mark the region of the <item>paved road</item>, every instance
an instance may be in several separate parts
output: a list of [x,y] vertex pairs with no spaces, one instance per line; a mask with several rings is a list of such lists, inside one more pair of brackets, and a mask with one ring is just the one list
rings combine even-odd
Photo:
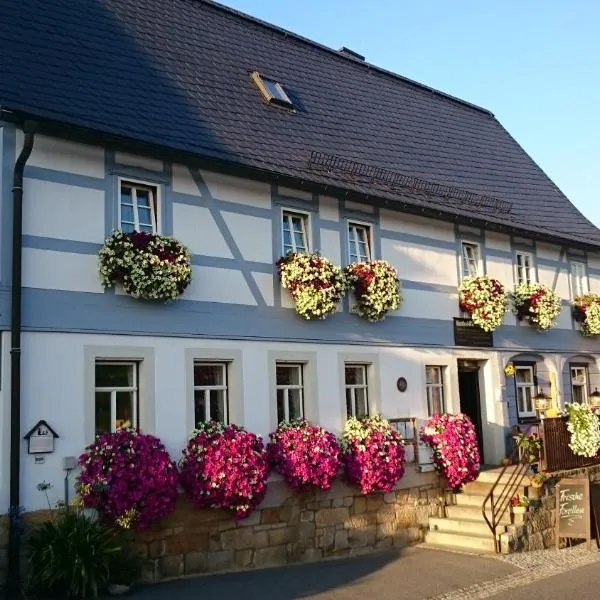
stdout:
[[161,584],[137,589],[128,598],[139,600],[228,600],[238,598],[252,600],[421,600],[493,579],[506,577],[519,571],[515,566],[495,559],[419,548],[409,548],[399,552],[389,552],[348,559],[273,569],[204,577]]

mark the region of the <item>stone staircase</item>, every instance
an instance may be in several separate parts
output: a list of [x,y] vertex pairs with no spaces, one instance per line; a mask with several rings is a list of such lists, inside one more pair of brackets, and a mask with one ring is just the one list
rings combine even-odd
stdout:
[[[439,548],[483,554],[495,554],[495,545],[493,536],[482,514],[482,507],[485,498],[500,474],[501,468],[495,468],[481,471],[476,481],[466,484],[461,492],[452,495],[453,503],[445,505],[445,517],[430,517],[428,530],[425,537],[425,545]],[[513,514],[508,507],[499,524],[496,535],[500,536],[502,552],[509,552],[510,545],[508,542],[515,533],[518,526],[523,523],[524,514]],[[523,481],[516,491],[519,495],[527,496],[527,481]],[[502,484],[507,483],[511,473],[509,468],[503,476],[496,490],[500,492]]]

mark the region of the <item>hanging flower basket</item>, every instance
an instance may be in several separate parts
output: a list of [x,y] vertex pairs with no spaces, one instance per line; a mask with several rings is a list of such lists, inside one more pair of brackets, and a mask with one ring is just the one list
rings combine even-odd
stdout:
[[561,310],[561,299],[556,293],[545,285],[540,283],[525,284],[515,287],[512,296],[513,311],[519,320],[528,319],[531,325],[542,331],[552,328],[555,324]]
[[76,486],[78,502],[87,508],[97,509],[104,521],[124,528],[145,529],[158,519],[171,513],[175,508],[177,493],[177,469],[160,440],[152,435],[142,434],[133,429],[119,429],[113,433],[101,434],[85,451],[79,458],[80,473]]
[[581,333],[585,336],[593,336],[600,335],[600,295],[591,293],[582,296],[576,297],[573,303],[573,315],[575,320],[581,324]]
[[596,456],[600,450],[600,420],[590,406],[577,403],[567,404],[568,421],[567,428],[571,435],[569,446],[572,451],[576,456],[580,456],[592,458]]
[[191,281],[191,255],[188,249],[172,237],[142,232],[125,233],[121,231],[115,231],[105,242],[99,253],[99,268],[102,285],[106,288],[121,284],[125,293],[136,299],[164,302],[174,300],[182,294]]
[[360,419],[352,417],[347,420],[343,432],[341,443],[343,453],[342,458],[345,469],[346,478],[350,484],[359,486],[363,495],[367,495],[376,492],[389,492],[393,490],[404,474],[405,468],[405,453],[403,440],[399,433],[392,428],[388,421],[377,415]]
[[363,262],[356,262],[347,266],[344,271],[349,285],[353,289],[356,302],[353,309],[359,316],[371,322],[375,322],[383,320],[389,312],[396,310],[400,307],[402,301],[400,285],[397,270],[388,262],[384,260]]
[[317,253],[308,254],[291,252],[279,259],[276,264],[282,286],[289,291],[295,302],[297,315],[307,320],[316,319],[324,319],[336,311],[338,305],[346,290],[346,280],[341,268]]
[[280,423],[276,431],[270,434],[270,442],[267,447],[267,454],[270,462],[274,469],[284,477],[291,487],[302,490],[312,487],[327,491],[331,486],[341,465],[340,458],[340,447],[335,435],[318,426],[310,425],[305,419],[298,419],[293,421]]
[[421,441],[433,448],[433,459],[436,470],[447,480],[449,486],[455,491],[460,489],[462,485],[476,479],[479,471],[480,458],[475,428],[469,417],[463,414],[443,414],[441,415],[433,415],[426,423],[421,432]]
[[201,507],[223,508],[233,511],[237,519],[246,518],[261,502],[267,490],[267,479],[270,471],[265,448],[260,437],[236,425],[225,426],[218,422],[200,423],[198,428],[193,432],[180,464],[180,482],[193,503]]
[[485,277],[467,277],[462,282],[459,288],[459,301],[460,309],[470,314],[474,324],[487,332],[492,332],[501,325],[507,309],[508,298],[503,285],[496,279]]

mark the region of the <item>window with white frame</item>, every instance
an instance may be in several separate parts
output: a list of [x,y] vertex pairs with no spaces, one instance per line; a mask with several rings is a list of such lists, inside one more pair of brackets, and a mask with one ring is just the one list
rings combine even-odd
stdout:
[[349,222],[348,225],[348,240],[349,262],[363,262],[371,260],[371,254],[370,243],[371,245],[370,227],[365,225]]
[[119,225],[121,230],[127,233],[134,231],[141,231],[149,233],[158,233],[158,225],[157,214],[158,210],[157,201],[157,188],[155,187],[122,180],[120,184]]
[[573,299],[588,293],[588,283],[585,263],[572,261],[570,264],[571,274],[571,284]]
[[462,273],[463,277],[476,277],[480,275],[481,267],[480,269],[481,258],[479,244],[462,241],[461,247]]
[[536,387],[534,367],[530,365],[515,365],[515,381],[517,404],[518,416],[522,418],[525,417],[535,417],[536,415],[533,398],[536,393]]
[[429,416],[436,414],[443,414],[445,410],[444,379],[444,371],[442,366],[425,366],[426,376],[426,392],[428,411]]
[[533,260],[533,255],[530,253],[517,251],[515,259],[515,267],[516,281],[517,285],[525,284],[529,284],[535,281],[535,274]]
[[228,424],[229,419],[227,363],[217,362],[204,362],[196,361],[194,365],[194,413],[195,423],[215,421]]
[[301,253],[309,251],[308,238],[308,218],[306,214],[287,211],[283,211],[282,216],[282,229],[283,251],[284,256],[291,252],[297,252]]
[[303,364],[281,363],[276,363],[276,390],[277,412],[277,422],[287,421],[298,418],[304,417],[304,395]]
[[582,404],[586,404],[588,401],[588,378],[587,367],[584,365],[574,365],[570,365],[572,401]]
[[363,364],[345,364],[345,386],[346,408],[347,416],[360,418],[369,414],[368,385],[368,381],[367,376],[368,366]]
[[95,434],[112,432],[121,427],[138,427],[139,398],[138,393],[138,363],[126,361],[97,361],[95,365]]

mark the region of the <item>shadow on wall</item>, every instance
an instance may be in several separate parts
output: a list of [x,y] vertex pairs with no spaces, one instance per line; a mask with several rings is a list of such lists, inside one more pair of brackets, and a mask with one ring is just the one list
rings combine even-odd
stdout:
[[356,558],[332,560],[284,568],[268,569],[204,577],[142,587],[129,597],[133,600],[169,600],[176,598],[183,600],[201,597],[206,598],[243,598],[247,600],[292,600],[326,593],[333,590],[354,585],[360,580],[380,570],[401,557],[402,550],[373,554]]

